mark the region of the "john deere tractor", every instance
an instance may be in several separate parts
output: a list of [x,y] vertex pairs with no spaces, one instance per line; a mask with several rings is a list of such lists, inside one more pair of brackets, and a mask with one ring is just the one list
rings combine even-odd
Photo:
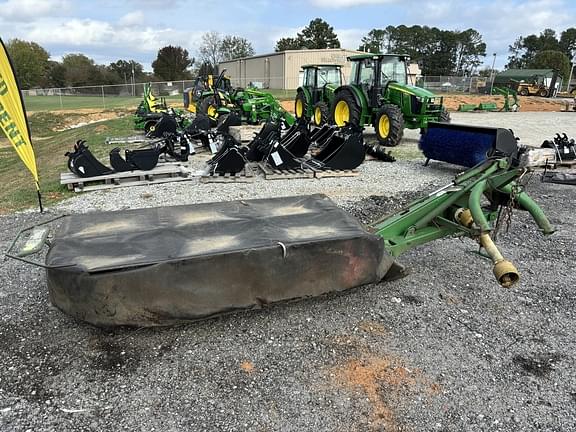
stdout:
[[342,85],[342,79],[341,66],[333,64],[315,64],[302,66],[304,73],[303,85],[298,88],[295,103],[295,114],[297,119],[303,118],[311,119],[316,126],[320,126],[328,122],[330,106],[334,96],[334,91]]
[[449,115],[443,106],[443,99],[422,88],[408,85],[406,64],[409,59],[406,55],[386,54],[367,54],[350,56],[348,60],[352,62],[350,84],[336,88],[331,106],[331,120],[338,126],[349,124],[361,126],[370,124],[374,126],[379,143],[386,146],[395,146],[399,144],[405,128],[426,130],[429,121],[449,121]]

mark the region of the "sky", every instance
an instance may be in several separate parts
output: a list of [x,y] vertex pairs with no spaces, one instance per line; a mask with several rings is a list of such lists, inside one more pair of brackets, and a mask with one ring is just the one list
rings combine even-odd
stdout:
[[184,47],[195,58],[203,34],[209,31],[245,37],[251,42],[257,54],[273,52],[276,41],[282,37],[294,36],[313,19],[319,17],[333,26],[343,48],[357,49],[363,36],[374,28],[384,28],[389,25],[426,25],[452,30],[464,30],[471,27],[479,31],[487,45],[486,65],[490,66],[496,53],[496,68],[501,68],[507,63],[508,47],[519,36],[538,34],[547,27],[559,32],[576,24],[576,1],[572,0],[286,0],[225,0],[221,1],[145,0],[0,0],[0,37],[5,41],[14,38],[37,42],[46,49],[54,60],[60,60],[64,54],[82,53],[92,58],[99,64],[108,64],[119,59],[134,60],[143,64],[145,70],[149,71],[159,48],[170,44]]

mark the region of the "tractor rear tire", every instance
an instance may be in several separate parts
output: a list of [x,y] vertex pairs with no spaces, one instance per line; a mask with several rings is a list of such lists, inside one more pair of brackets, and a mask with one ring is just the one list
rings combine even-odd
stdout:
[[145,134],[147,134],[152,130],[154,130],[156,125],[158,122],[158,120],[149,120],[145,122],[144,126],[144,130]]
[[295,100],[294,111],[295,109],[295,115],[296,119],[298,119],[303,118],[301,117],[307,118],[308,106],[308,102],[306,97],[303,91],[298,91]]
[[404,126],[404,120],[402,112],[398,106],[391,104],[385,104],[377,113],[374,122],[374,126],[378,140],[381,145],[390,147],[397,146],[400,142],[403,136]]
[[332,123],[340,127],[346,126],[347,124],[356,126],[358,127],[363,125],[360,124],[361,112],[361,107],[357,105],[355,99],[352,94],[347,91],[344,91],[336,94],[332,106],[331,114],[330,118]]
[[324,102],[319,102],[314,105],[313,109],[313,113],[312,120],[315,126],[321,127],[328,122],[329,109],[328,105]]
[[212,119],[216,119],[218,116],[218,108],[215,102],[215,100],[213,96],[209,96],[202,100],[202,101],[200,105],[200,112],[207,115],[208,117]]

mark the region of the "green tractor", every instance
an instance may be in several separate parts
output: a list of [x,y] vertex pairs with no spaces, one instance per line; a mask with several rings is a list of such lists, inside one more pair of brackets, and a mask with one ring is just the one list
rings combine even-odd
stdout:
[[298,88],[295,100],[295,115],[297,119],[303,118],[311,119],[316,126],[321,126],[328,122],[330,106],[334,96],[334,91],[342,85],[342,78],[341,65],[331,64],[314,64],[301,66],[304,72],[303,85]]
[[429,121],[450,122],[450,116],[443,106],[443,99],[424,89],[407,84],[407,68],[408,56],[392,54],[367,54],[350,56],[348,60],[352,62],[350,84],[336,88],[331,106],[331,120],[338,126],[349,124],[361,126],[369,124],[374,126],[379,143],[385,146],[397,146],[402,138],[404,128],[426,130]]

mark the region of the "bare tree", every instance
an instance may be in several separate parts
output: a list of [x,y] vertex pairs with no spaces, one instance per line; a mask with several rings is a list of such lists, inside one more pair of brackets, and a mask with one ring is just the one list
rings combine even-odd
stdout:
[[219,33],[214,31],[205,33],[202,37],[202,43],[199,49],[200,58],[203,63],[209,64],[215,69],[219,63],[223,60],[222,50],[221,49],[222,43],[222,39]]

